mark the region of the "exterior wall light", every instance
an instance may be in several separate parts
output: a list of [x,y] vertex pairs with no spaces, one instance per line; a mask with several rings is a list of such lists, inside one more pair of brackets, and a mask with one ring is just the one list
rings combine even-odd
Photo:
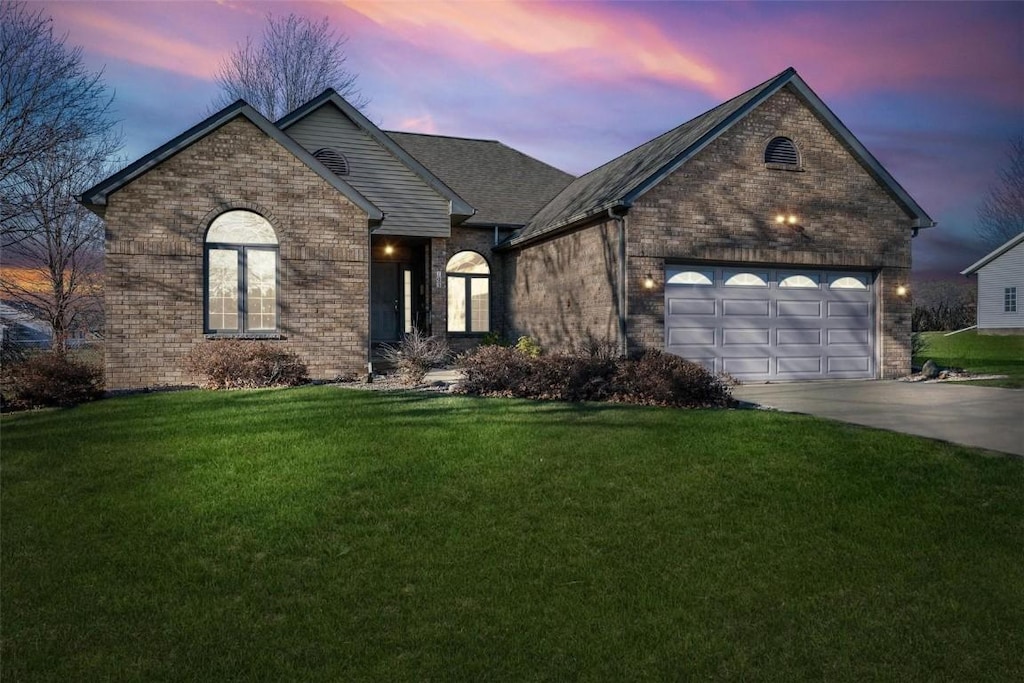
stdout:
[[788,216],[788,223],[791,225],[797,225],[798,221],[797,216],[792,214]]
[[780,214],[775,217],[775,221],[777,224],[781,224],[785,223],[786,219],[785,215]]
[[649,274],[645,277],[643,285],[645,289],[653,289],[655,285],[655,282],[652,276]]
[[799,219],[795,214],[777,214],[775,217],[775,223],[781,226],[787,224],[791,226],[797,227]]
[[384,246],[384,253],[387,255],[392,255],[394,252],[394,247],[389,244]]
[[900,297],[904,297],[908,294],[908,290],[906,286],[902,285],[898,285],[896,288],[896,294]]

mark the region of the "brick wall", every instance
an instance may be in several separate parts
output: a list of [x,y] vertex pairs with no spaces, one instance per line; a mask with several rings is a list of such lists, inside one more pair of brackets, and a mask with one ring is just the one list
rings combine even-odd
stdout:
[[203,326],[203,246],[207,225],[225,209],[248,209],[261,214],[273,224],[279,243],[279,302],[281,339],[264,343],[280,344],[301,356],[315,379],[364,370],[366,358],[368,308],[367,275],[367,215],[286,150],[246,120],[236,118],[111,195],[106,212],[106,380],[110,389],[193,383],[182,367],[183,356],[196,344],[206,343]]
[[[910,371],[910,300],[896,295],[896,286],[909,283],[911,218],[792,91],[784,88],[639,199],[626,217],[627,257],[628,344],[630,351],[664,347],[664,263],[699,260],[872,270],[876,274],[880,375],[891,378]],[[564,347],[588,335],[610,339],[617,338],[615,223],[604,222],[505,254],[506,321],[510,335],[531,334],[546,347]],[[794,139],[803,162],[799,171],[766,169],[762,155],[768,141],[779,135]],[[778,213],[798,215],[802,232],[774,223]],[[653,289],[643,287],[648,275],[656,281]]]
[[606,341],[619,344],[618,324],[619,314],[617,288],[619,277],[619,231],[616,220],[609,220],[587,228],[564,234],[537,244],[503,254],[505,314],[505,334],[512,340],[523,334],[533,337],[547,350],[564,350],[587,340]]

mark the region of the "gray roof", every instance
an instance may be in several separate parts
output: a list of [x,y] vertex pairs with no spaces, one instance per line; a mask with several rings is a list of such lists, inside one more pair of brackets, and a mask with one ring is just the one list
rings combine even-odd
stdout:
[[475,224],[521,226],[573,180],[573,176],[496,141],[423,134],[387,131],[387,135],[473,206],[478,212],[464,223]]
[[998,247],[961,272],[962,275],[970,275],[976,272],[980,269],[1009,251],[1019,244],[1024,243],[1024,231]]
[[915,220],[915,228],[933,227],[935,223],[863,146],[791,68],[699,116],[628,152],[573,181],[531,219],[524,229],[507,244],[514,245],[534,240],[595,217],[612,209],[628,209],[632,203],[772,95],[788,85],[801,96],[830,129],[845,142],[859,160],[896,198]]
[[367,213],[370,222],[379,222],[383,217],[382,211],[353,187],[333,173],[307,151],[243,100],[237,100],[193,127],[83,192],[77,199],[88,208],[102,216],[106,206],[108,196],[130,182],[235,118],[242,117],[246,119],[293,154],[331,185]]

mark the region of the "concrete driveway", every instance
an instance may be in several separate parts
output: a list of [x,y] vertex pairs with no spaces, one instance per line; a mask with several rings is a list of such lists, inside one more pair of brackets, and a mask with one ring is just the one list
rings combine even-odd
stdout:
[[826,381],[774,384],[751,384],[734,387],[733,395],[739,400],[785,411],[801,413],[1024,456],[1024,390],[972,386],[961,383],[915,383],[892,380],[858,381]]

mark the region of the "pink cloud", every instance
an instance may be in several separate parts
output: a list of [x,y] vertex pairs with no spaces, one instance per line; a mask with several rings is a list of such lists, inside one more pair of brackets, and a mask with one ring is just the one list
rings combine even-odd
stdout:
[[[234,45],[234,41],[225,42],[210,36],[186,36],[168,29],[167,18],[144,11],[125,12],[125,6],[118,3],[68,3],[59,5],[55,15],[62,26],[66,26],[70,34],[69,40],[72,44],[80,45],[90,52],[121,61],[159,69],[207,80],[212,78],[220,61]],[[149,9],[143,4],[132,9]]]
[[706,62],[676,44],[651,20],[636,18],[626,30],[616,24],[602,6],[499,0],[492,2],[432,2],[428,3],[380,2],[373,0],[343,0],[345,5],[390,33],[400,35],[409,43],[432,52],[439,52],[464,63],[499,62],[502,57],[530,56],[543,61],[547,68],[563,71],[566,76],[584,77],[589,80],[619,82],[631,78],[648,78],[687,85],[720,95],[724,93],[719,73]]
[[421,115],[408,117],[402,120],[397,124],[396,129],[401,131],[434,134],[438,133],[438,127],[430,113],[425,113]]

